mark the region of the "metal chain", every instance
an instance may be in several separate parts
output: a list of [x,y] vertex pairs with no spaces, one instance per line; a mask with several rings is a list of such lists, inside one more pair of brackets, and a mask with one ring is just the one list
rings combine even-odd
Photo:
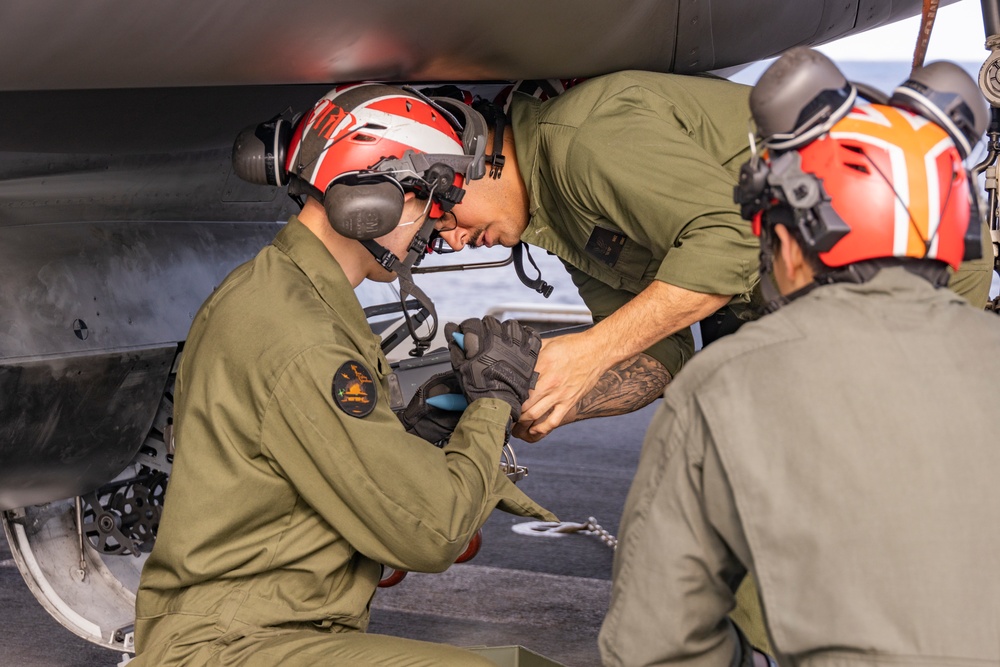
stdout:
[[512,530],[517,533],[531,536],[536,535],[541,536],[558,537],[578,533],[598,536],[601,541],[613,549],[617,548],[618,540],[613,534],[598,524],[595,518],[590,516],[586,523],[581,523],[565,521],[558,522],[531,521],[512,525]]
[[598,535],[602,542],[603,542],[614,550],[616,550],[618,543],[618,539],[611,533],[597,523],[595,517],[588,517],[586,529]]

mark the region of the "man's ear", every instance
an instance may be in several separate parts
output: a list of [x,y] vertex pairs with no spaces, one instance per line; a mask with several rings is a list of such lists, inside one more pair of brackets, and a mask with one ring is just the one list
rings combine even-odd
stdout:
[[415,202],[416,196],[414,192],[405,192],[402,215],[400,222],[414,221],[423,210],[425,202]]
[[781,268],[785,274],[783,278],[790,282],[794,281],[797,275],[805,265],[805,261],[803,253],[798,243],[785,226],[781,224],[776,224],[773,229],[780,242],[779,253],[781,260]]

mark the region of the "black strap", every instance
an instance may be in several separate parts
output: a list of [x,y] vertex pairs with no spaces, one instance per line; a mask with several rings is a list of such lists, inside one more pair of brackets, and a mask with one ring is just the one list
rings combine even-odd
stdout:
[[[413,282],[411,267],[424,255],[436,221],[428,216],[411,243],[406,258],[401,261],[388,249],[373,240],[364,240],[360,241],[385,270],[396,272],[400,285],[400,302],[408,330],[415,346],[410,352],[410,356],[421,356],[429,347],[437,331],[437,319],[436,310],[432,300]],[[422,312],[426,312],[426,316],[411,316],[407,307],[407,299],[412,296],[420,304]],[[430,331],[426,336],[417,336],[416,329],[428,316],[431,320]]]
[[478,99],[473,105],[473,109],[479,112],[487,123],[492,127],[494,134],[492,152],[484,157],[484,161],[490,165],[489,177],[493,179],[500,179],[505,162],[505,157],[503,153],[503,145],[504,133],[507,120],[504,109],[500,106],[486,100]]
[[[527,243],[520,242],[512,248],[512,257],[516,273],[520,281],[527,287],[541,294],[546,298],[550,297],[553,287],[541,279],[541,273],[539,269],[530,254]],[[522,252],[527,256],[528,260],[537,273],[537,278],[532,279],[525,274],[523,264]]]

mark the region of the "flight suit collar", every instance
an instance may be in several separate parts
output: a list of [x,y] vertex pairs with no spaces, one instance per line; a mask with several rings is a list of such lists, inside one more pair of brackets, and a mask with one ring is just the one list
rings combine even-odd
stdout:
[[342,268],[326,247],[294,214],[272,242],[275,247],[289,257],[307,277],[323,301],[337,313],[356,346],[373,368],[382,369],[380,338],[373,334],[354,291]]
[[[511,107],[512,124],[519,169],[527,191],[529,202],[529,220],[519,240],[555,255],[563,262],[615,289],[625,289],[637,294],[651,282],[644,274],[651,258],[646,250],[636,251],[634,242],[615,270],[603,265],[587,253],[588,236],[594,229],[584,221],[572,221],[560,217],[560,194],[547,186],[543,172],[547,167],[547,156],[542,153],[541,124],[542,100],[522,94],[515,94]],[[623,269],[629,263],[630,256],[632,270]]]
[[943,305],[949,303],[963,301],[960,297],[946,288],[936,288],[927,280],[908,271],[902,267],[895,266],[883,268],[869,281],[862,283],[839,282],[821,286],[805,296],[800,300],[838,298],[844,294],[858,294],[868,296],[886,296],[894,302],[929,303],[937,302]]
[[520,93],[515,93],[511,106],[512,128],[519,170],[527,192],[529,204],[529,222],[519,238],[523,242],[539,247],[577,266],[583,263],[579,257],[579,252],[574,246],[561,236],[552,224],[543,202],[545,194],[541,176],[542,162],[539,127],[542,100]]
[[534,217],[541,207],[539,197],[539,175],[540,135],[538,130],[541,100],[519,93],[515,93],[510,109],[512,118],[512,130],[519,171],[526,188],[529,201],[529,229]]

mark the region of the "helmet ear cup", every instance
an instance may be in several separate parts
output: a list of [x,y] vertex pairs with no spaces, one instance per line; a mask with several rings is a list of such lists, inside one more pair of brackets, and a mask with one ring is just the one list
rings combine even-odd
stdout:
[[956,64],[946,61],[940,61],[915,69],[910,77],[893,91],[889,104],[909,110],[937,124],[946,131],[960,152],[962,159],[967,158],[975,145],[986,131],[988,122],[988,109],[986,101],[973,78]]
[[288,175],[285,169],[285,161],[292,133],[292,123],[279,117],[275,117],[267,122],[245,128],[239,134],[234,143],[232,154],[232,162],[235,173],[244,180],[259,185],[284,186],[288,183]]
[[325,194],[324,205],[329,222],[335,231],[345,237],[358,240],[370,240],[386,235],[399,224],[405,199],[403,189],[396,180],[386,176],[370,175],[362,177],[353,175],[334,180]]
[[467,105],[448,98],[436,97],[431,100],[454,116],[461,126],[462,130],[461,138],[465,154],[473,158],[472,162],[464,175],[469,180],[476,180],[483,177],[485,173],[485,156],[488,127],[484,116],[478,111]]

